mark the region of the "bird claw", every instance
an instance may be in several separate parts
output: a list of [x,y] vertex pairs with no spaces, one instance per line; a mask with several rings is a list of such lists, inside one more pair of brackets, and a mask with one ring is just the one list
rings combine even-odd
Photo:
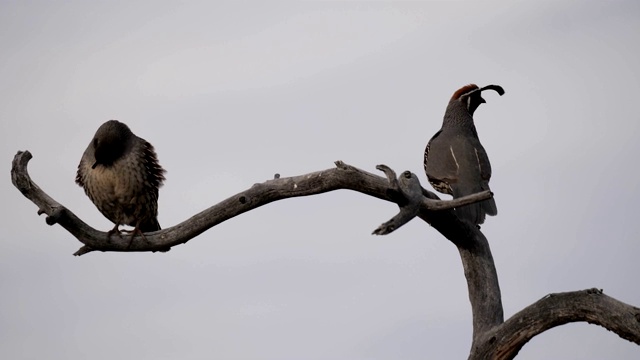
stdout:
[[129,243],[126,249],[128,250],[130,249],[133,242],[133,240],[136,235],[140,235],[145,242],[148,242],[143,232],[137,226],[132,230],[123,230],[123,232],[126,232],[131,234],[131,236],[129,242]]
[[120,229],[119,230],[119,225],[116,225],[115,227],[107,232],[107,236],[110,243],[110,239],[113,234],[115,234],[122,239],[122,235]]
[[[147,238],[141,230],[137,226],[131,230],[123,229],[119,229],[119,225],[116,225],[115,227],[107,232],[108,237],[110,240],[111,235],[115,234],[122,240],[124,240],[123,233],[130,234],[129,243],[126,248],[126,250],[130,250],[134,239],[136,235],[140,235],[141,238],[146,242],[148,242]],[[170,247],[164,248],[157,250],[161,252],[166,252],[170,250]]]

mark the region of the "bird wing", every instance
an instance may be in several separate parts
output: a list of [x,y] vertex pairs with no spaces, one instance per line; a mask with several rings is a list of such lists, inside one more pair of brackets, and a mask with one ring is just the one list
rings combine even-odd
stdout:
[[449,145],[452,156],[455,156],[456,161],[459,168],[458,173],[458,184],[463,187],[461,196],[468,195],[481,190],[483,181],[482,174],[482,166],[485,165],[481,155],[484,153],[487,165],[489,163],[485,153],[476,137],[461,135],[455,135]]
[[[454,198],[469,195],[483,191],[490,190],[489,185],[489,180],[491,176],[491,167],[486,152],[476,137],[467,137],[458,137],[452,142],[451,146],[457,157],[460,166],[459,179],[457,183],[451,185],[452,191]],[[494,199],[491,198],[475,204],[464,206],[459,208],[459,216],[470,220],[476,224],[480,224],[484,222],[485,214],[492,215],[497,215],[497,207]]]
[[90,164],[88,166],[87,162],[92,158],[92,154],[91,143],[85,151],[79,163],[77,170],[75,182],[81,187],[85,188],[85,179],[87,168]]
[[83,165],[83,161],[81,160],[78,166],[76,175],[75,182],[80,186],[84,188],[84,177],[83,173],[84,173]]
[[478,140],[471,144],[474,148],[474,150],[476,155],[477,161],[479,167],[482,180],[489,182],[488,181],[490,180],[492,171],[489,159],[487,154],[485,150]]
[[450,143],[443,138],[442,134],[442,130],[439,130],[429,141],[425,150],[425,159],[424,163],[425,171],[430,181],[434,181],[443,182],[449,185],[458,181],[458,177],[460,165],[458,161],[458,155],[453,149]]
[[[480,174],[480,182],[479,180],[480,188],[478,191],[490,190],[489,183],[491,176],[492,171],[489,159],[487,154],[485,150],[477,138],[472,143],[476,156]],[[483,208],[483,211],[487,214],[493,216],[497,215],[497,208],[494,197],[485,200],[480,203]]]
[[155,189],[156,197],[158,189],[162,186],[165,179],[164,175],[165,171],[161,166],[158,161],[156,153],[153,146],[145,140],[140,138],[141,142],[139,143],[142,145],[139,150],[142,157],[142,160],[147,171],[145,173],[150,186]]

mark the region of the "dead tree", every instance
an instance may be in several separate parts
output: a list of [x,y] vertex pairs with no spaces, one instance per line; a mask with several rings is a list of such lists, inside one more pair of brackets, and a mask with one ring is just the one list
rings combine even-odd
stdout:
[[417,216],[433,227],[457,247],[463,264],[472,309],[473,337],[469,359],[513,359],[527,342],[535,336],[551,328],[568,323],[581,321],[601,326],[625,339],[640,345],[640,309],[605,295],[601,289],[595,289],[549,294],[515,314],[505,322],[497,274],[488,241],[479,229],[459,220],[452,208],[490,198],[492,194],[488,191],[449,201],[440,200],[437,195],[421,187],[416,174],[406,171],[397,177],[394,171],[385,165],[379,165],[377,169],[383,171],[387,178],[375,175],[338,161],[335,168],[282,179],[277,173],[273,179],[260,183],[217,204],[170,228],[133,238],[112,236],[94,229],[44,192],[31,179],[26,168],[32,156],[28,151],[19,151],[13,161],[11,175],[13,184],[26,197],[38,206],[38,214],[47,214],[46,223],[50,225],[59,224],[84,244],[74,255],[81,255],[94,251],[168,251],[171,247],[185,243],[212,227],[231,218],[269,203],[288,198],[313,195],[341,189],[351,190],[398,204],[400,210],[397,215],[374,230],[373,234],[382,235],[389,234]]

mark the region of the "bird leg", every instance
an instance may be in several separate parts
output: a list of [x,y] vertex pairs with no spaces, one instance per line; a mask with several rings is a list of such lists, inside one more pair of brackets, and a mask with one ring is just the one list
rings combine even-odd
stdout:
[[125,233],[131,234],[130,240],[128,245],[127,247],[127,251],[131,247],[133,240],[136,234],[139,234],[142,238],[146,240],[145,236],[139,228],[139,224],[132,230],[128,230],[124,229],[120,230],[119,228],[119,224],[116,224],[115,227],[107,232],[108,237],[110,240],[111,235],[115,233],[116,234],[121,238],[119,239],[123,239],[122,235],[123,231]]
[[136,237],[136,234],[140,234],[144,239],[144,236],[138,227],[136,227],[132,230],[124,230],[123,228],[122,232],[125,232],[131,234],[131,236],[129,239],[129,245],[127,245],[127,249],[128,251],[131,247],[131,244],[133,244],[133,238]]
[[144,234],[140,229],[140,226],[139,221],[134,228],[133,230],[122,230],[131,234],[129,244],[126,249],[130,249],[131,245],[132,245],[133,239],[136,235],[140,235],[144,241],[148,241],[147,240]]
[[113,229],[109,230],[107,233],[107,235],[110,243],[110,241],[111,235],[115,233],[116,234],[122,239],[121,231],[119,229],[119,225],[117,222]]

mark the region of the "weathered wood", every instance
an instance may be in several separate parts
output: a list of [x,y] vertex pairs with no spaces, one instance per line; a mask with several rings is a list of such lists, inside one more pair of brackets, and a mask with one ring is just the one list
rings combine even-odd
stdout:
[[550,294],[515,314],[505,322],[483,333],[480,340],[472,349],[470,359],[513,359],[524,345],[535,336],[554,327],[573,322],[586,322],[601,326],[617,334],[622,338],[640,345],[640,309],[617,300],[604,294],[602,289],[595,289]]
[[438,196],[422,187],[416,175],[406,171],[398,178],[391,168],[381,164],[377,168],[385,173],[386,179],[338,161],[334,168],[303,175],[283,178],[276,174],[273,179],[260,183],[217,204],[172,227],[136,237],[112,235],[98,231],[87,225],[72,212],[49,196],[32,181],[26,168],[32,155],[27,151],[17,153],[13,161],[11,175],[13,184],[26,197],[38,206],[38,214],[46,214],[47,225],[59,224],[84,244],[74,255],[81,255],[94,251],[165,251],[174,246],[185,243],[219,223],[274,201],[295,197],[314,195],[341,189],[351,190],[398,204],[400,209],[398,214],[375,230],[374,234],[389,234],[417,216],[435,228],[458,248],[466,277],[473,317],[473,339],[469,359],[512,359],[527,341],[536,335],[552,327],[575,321],[584,321],[602,326],[623,338],[640,345],[640,309],[620,302],[595,289],[561,294],[551,294],[504,321],[498,278],[488,241],[477,227],[461,221],[452,208],[491,198],[492,194],[488,191],[449,201],[440,200]]
[[[404,206],[411,203],[397,186],[391,186],[389,180],[338,161],[335,168],[293,177],[279,177],[257,184],[199,213],[177,225],[158,231],[135,237],[111,235],[96,230],[87,225],[72,212],[49,196],[29,177],[27,166],[32,155],[28,151],[17,153],[13,161],[11,174],[13,184],[29,199],[39,207],[39,214],[47,214],[46,222],[51,225],[58,223],[86,246],[75,255],[82,255],[92,250],[137,252],[144,251],[165,251],[174,246],[185,243],[218,224],[246,212],[275,201],[289,198],[313,195],[341,189],[347,189],[356,191]],[[492,197],[491,193],[487,191],[451,201],[440,200],[437,196],[420,187],[429,197],[413,198],[412,203],[420,202],[420,217],[429,222],[430,214],[438,212],[448,212],[450,217],[455,218],[453,207],[480,201]],[[417,177],[412,175],[418,186]]]

